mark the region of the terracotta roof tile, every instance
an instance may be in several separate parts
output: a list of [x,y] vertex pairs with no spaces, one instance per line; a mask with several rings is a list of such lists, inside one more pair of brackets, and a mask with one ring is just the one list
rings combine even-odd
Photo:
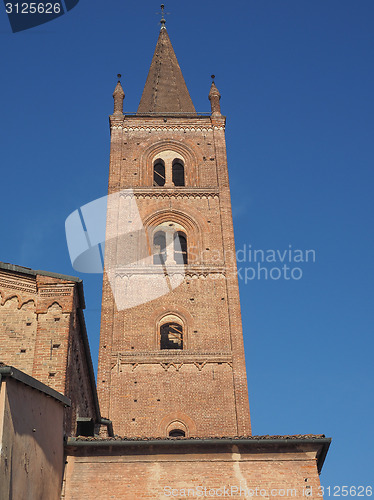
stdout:
[[112,437],[86,437],[80,436],[75,439],[78,441],[95,441],[102,442],[109,441],[107,442],[116,441],[136,441],[134,442],[143,441],[149,441],[168,440],[173,441],[177,439],[182,440],[188,440],[201,441],[213,439],[217,440],[234,439],[242,440],[243,439],[251,441],[258,440],[264,441],[265,440],[290,440],[321,439],[325,439],[325,434],[307,434],[303,435],[299,434],[297,435],[274,435],[252,436],[234,436],[219,437],[215,436],[207,437],[192,437],[188,438],[184,437],[173,438],[167,437],[144,437],[132,438],[116,436]]

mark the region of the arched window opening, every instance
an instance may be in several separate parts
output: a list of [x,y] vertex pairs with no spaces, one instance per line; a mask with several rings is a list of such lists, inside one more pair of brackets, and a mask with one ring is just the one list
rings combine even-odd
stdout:
[[176,323],[166,323],[161,326],[160,331],[160,349],[183,349],[183,329],[181,325]]
[[154,186],[164,186],[165,184],[165,166],[163,161],[161,160],[156,160],[154,166]]
[[154,234],[153,245],[154,249],[153,254],[153,260],[154,264],[159,265],[164,265],[167,257],[166,250],[166,236],[164,232],[162,231],[158,231]]
[[179,231],[177,231],[174,235],[174,259],[177,265],[187,265],[188,261],[187,248],[187,240],[186,236],[183,232]]
[[184,431],[180,429],[174,429],[169,432],[169,437],[174,437],[172,438],[181,437],[185,437],[185,431]]
[[172,168],[172,179],[174,186],[185,186],[185,182],[184,167],[181,161],[182,160],[174,160]]

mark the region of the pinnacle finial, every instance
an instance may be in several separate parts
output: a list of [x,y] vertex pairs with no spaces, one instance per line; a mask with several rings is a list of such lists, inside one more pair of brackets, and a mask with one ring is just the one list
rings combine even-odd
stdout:
[[218,89],[215,84],[214,80],[216,75],[212,74],[211,77],[212,78],[212,82],[209,94],[209,99],[211,103],[212,116],[213,115],[217,115],[215,116],[221,115],[220,104],[220,100],[221,96]]
[[125,95],[122,87],[120,79],[122,75],[121,74],[117,74],[118,81],[116,85],[115,89],[113,93],[114,103],[114,114],[117,115],[122,115],[123,113],[123,103]]

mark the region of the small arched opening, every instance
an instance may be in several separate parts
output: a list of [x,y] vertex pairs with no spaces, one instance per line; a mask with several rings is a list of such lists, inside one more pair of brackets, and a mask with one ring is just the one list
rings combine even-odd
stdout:
[[176,438],[181,437],[185,437],[186,435],[184,430],[180,429],[174,429],[169,432],[169,437]]
[[184,422],[178,418],[178,419],[172,421],[167,425],[166,430],[166,436],[173,438],[185,437],[189,437],[189,430]]
[[160,350],[167,349],[176,349],[183,350],[183,328],[181,324],[172,322],[166,323],[161,325],[160,330]]
[[178,231],[174,233],[174,259],[176,264],[181,265],[187,265],[188,261],[187,246],[187,238],[185,234],[181,231]]
[[154,161],[153,174],[153,182],[154,186],[164,186],[165,184],[165,165],[163,160],[159,159],[158,159]]
[[166,236],[164,231],[158,231],[154,234],[153,243],[153,260],[154,264],[159,265],[164,265],[167,257],[166,248]]
[[185,186],[185,178],[184,165],[181,159],[176,159],[173,161],[172,168],[172,181],[175,187],[176,186]]

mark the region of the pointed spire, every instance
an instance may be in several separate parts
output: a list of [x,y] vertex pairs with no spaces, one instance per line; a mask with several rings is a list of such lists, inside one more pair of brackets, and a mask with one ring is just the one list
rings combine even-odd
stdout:
[[163,18],[162,25],[146,82],[137,113],[196,113],[173,48],[165,26],[165,21]]
[[121,75],[122,74],[117,74],[118,80],[117,84],[113,93],[114,103],[114,114],[119,115],[119,114],[123,115],[123,103],[125,95],[120,81]]
[[220,102],[221,96],[216,86],[214,81],[215,77],[215,75],[211,75],[212,81],[213,79],[211,86],[209,94],[209,99],[211,103],[211,109],[212,115],[221,115]]

